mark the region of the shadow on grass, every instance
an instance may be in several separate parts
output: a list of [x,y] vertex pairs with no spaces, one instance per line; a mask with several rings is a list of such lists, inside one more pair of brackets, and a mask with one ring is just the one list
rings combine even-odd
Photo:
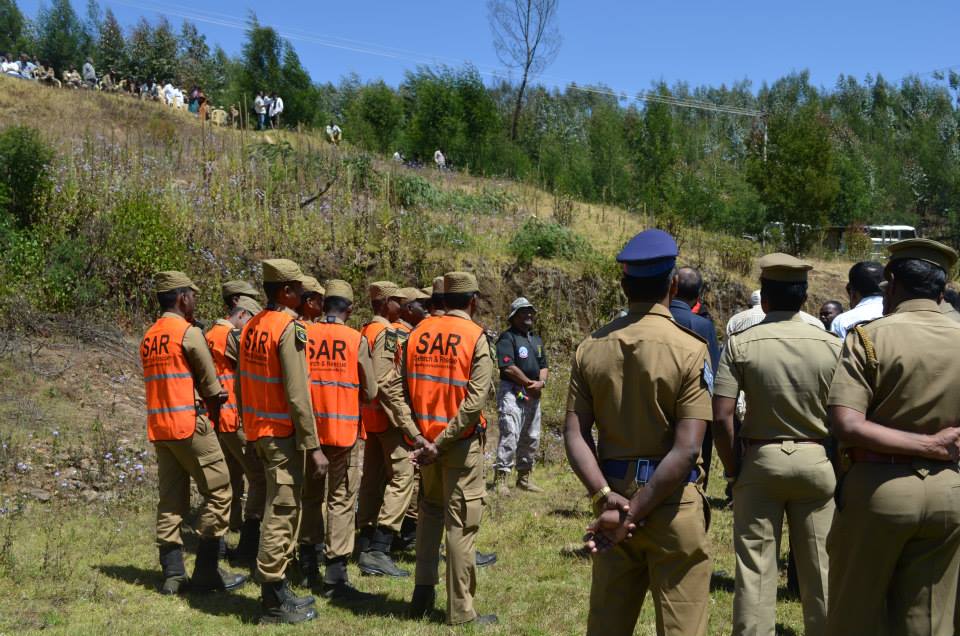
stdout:
[[732,594],[734,590],[734,578],[729,575],[726,571],[719,570],[712,573],[711,577],[710,588],[711,592],[718,591],[724,591]]
[[[375,616],[406,621],[412,621],[409,617],[409,603],[391,598],[386,593],[377,593],[372,600],[364,602],[356,602],[342,601],[335,599],[328,601],[329,605],[347,610],[358,616]],[[443,622],[443,613],[435,609],[427,620],[433,623]]]
[[775,634],[778,636],[798,636],[798,632],[794,629],[792,627],[786,626],[781,623],[777,623],[775,629]]
[[732,500],[728,499],[725,497],[718,497],[708,496],[707,498],[709,506],[713,509],[720,510],[726,509],[732,505]]
[[[214,616],[237,616],[245,623],[255,623],[259,620],[260,606],[259,600],[228,592],[216,592],[200,594],[192,594],[188,591],[180,595],[194,609]],[[160,571],[148,570],[128,565],[100,565],[95,568],[106,576],[147,590],[157,594],[161,583]],[[253,584],[248,581],[247,585]]]
[[591,518],[593,514],[589,511],[581,508],[558,508],[547,513],[551,516],[567,519],[584,519]]

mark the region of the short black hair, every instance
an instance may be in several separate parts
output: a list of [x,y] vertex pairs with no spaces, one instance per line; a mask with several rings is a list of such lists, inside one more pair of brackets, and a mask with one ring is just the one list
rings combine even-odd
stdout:
[[264,282],[263,284],[265,295],[268,301],[273,301],[277,295],[283,288],[286,283],[280,282]]
[[807,281],[792,282],[761,279],[761,296],[766,302],[769,311],[785,311],[796,312],[800,310],[807,296],[808,285]]
[[678,285],[677,298],[684,300],[693,300],[699,298],[703,285],[703,279],[700,273],[695,269],[691,267],[684,267],[679,269],[677,273],[678,279]]
[[843,309],[843,306],[841,302],[836,300],[829,300],[824,303],[823,302],[823,306],[828,306],[832,305],[837,307],[842,313]]
[[873,261],[863,261],[857,263],[850,268],[848,275],[848,283],[850,288],[864,297],[880,295],[882,292],[879,286],[883,280],[884,268],[881,263]]
[[160,308],[165,311],[175,308],[177,300],[180,294],[187,293],[190,289],[189,287],[182,287],[171,290],[157,293],[157,298]]
[[893,261],[887,265],[887,269],[893,276],[898,287],[904,289],[908,295],[914,298],[937,300],[944,291],[947,277],[946,272],[938,266],[923,260],[907,258]]
[[635,277],[624,275],[622,279],[622,288],[629,302],[658,302],[668,295],[676,269],[672,268],[667,272],[658,276],[646,277]]
[[447,309],[456,310],[462,310],[467,308],[470,302],[477,294],[477,292],[468,292],[466,293],[444,293],[444,299],[445,305]]
[[241,312],[246,311],[249,313],[249,311],[238,305],[236,305],[231,308],[229,312],[229,316],[231,317],[235,316]]
[[352,305],[352,301],[342,297],[336,296],[325,296],[323,304],[323,308],[325,312],[342,313],[347,311]]
[[960,294],[956,290],[950,289],[944,289],[944,301],[950,303],[953,307],[959,311],[958,307],[960,307]]
[[444,294],[440,293],[433,293],[429,300],[430,306],[435,309],[443,309],[445,306],[445,301]]

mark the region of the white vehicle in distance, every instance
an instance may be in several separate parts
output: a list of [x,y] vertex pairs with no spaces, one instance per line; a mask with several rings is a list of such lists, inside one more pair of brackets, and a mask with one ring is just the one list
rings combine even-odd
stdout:
[[870,225],[865,228],[872,242],[872,253],[874,256],[885,255],[887,251],[886,249],[889,245],[905,239],[917,238],[917,234],[916,230],[913,226],[903,225]]

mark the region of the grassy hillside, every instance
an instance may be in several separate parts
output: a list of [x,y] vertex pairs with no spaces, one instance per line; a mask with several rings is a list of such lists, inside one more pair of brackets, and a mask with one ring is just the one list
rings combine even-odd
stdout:
[[[570,352],[577,341],[621,307],[613,255],[632,234],[651,225],[665,226],[677,235],[684,263],[701,267],[708,284],[707,303],[720,322],[742,307],[755,282],[758,247],[743,240],[671,224],[623,210],[572,202],[523,185],[404,168],[346,147],[333,148],[312,134],[290,132],[252,133],[203,127],[191,116],[117,96],[53,90],[0,77],[0,107],[6,124],[35,126],[56,152],[40,218],[31,228],[0,227],[0,511],[0,633],[42,629],[62,633],[138,631],[180,633],[253,631],[257,590],[252,586],[231,597],[162,599],[152,591],[158,579],[151,533],[155,492],[155,463],[143,430],[143,390],[135,348],[136,338],[153,313],[149,276],[159,268],[178,267],[190,272],[203,288],[199,316],[210,321],[219,315],[218,286],[231,277],[258,279],[258,259],[277,256],[293,258],[319,278],[343,276],[360,288],[369,280],[387,278],[424,286],[436,275],[459,266],[477,271],[484,295],[479,320],[500,329],[510,300],[522,292],[538,306],[555,378],[546,391],[542,479],[549,492],[533,498],[490,499],[480,547],[499,551],[501,562],[481,575],[480,608],[499,611],[505,622],[497,633],[580,634],[585,618],[590,566],[563,549],[578,540],[587,519],[587,502],[564,460],[558,435]],[[351,571],[361,588],[385,594],[384,606],[368,617],[322,604],[320,622],[292,631],[331,634],[372,629],[391,634],[447,633],[442,626],[410,623],[400,618],[410,583],[362,579]],[[816,258],[809,312],[827,297],[841,297],[847,262]],[[730,512],[716,508],[711,534],[717,569],[732,573]],[[710,633],[729,630],[730,579],[718,575]],[[790,601],[782,607],[783,634],[801,632],[799,605]],[[647,605],[642,633],[652,633],[652,606]],[[711,494],[719,503],[721,479],[713,479]]]

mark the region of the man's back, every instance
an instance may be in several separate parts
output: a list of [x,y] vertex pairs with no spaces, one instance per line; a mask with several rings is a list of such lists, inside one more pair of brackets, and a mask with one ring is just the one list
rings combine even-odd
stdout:
[[719,346],[717,342],[715,326],[712,320],[693,313],[690,305],[684,301],[675,299],[670,302],[670,312],[677,323],[700,336],[707,342],[712,368],[716,369],[720,354]]
[[858,324],[878,318],[883,315],[883,296],[876,295],[864,298],[853,308],[836,316],[831,324],[831,331],[836,335],[842,339],[846,337],[848,331],[852,329]]

